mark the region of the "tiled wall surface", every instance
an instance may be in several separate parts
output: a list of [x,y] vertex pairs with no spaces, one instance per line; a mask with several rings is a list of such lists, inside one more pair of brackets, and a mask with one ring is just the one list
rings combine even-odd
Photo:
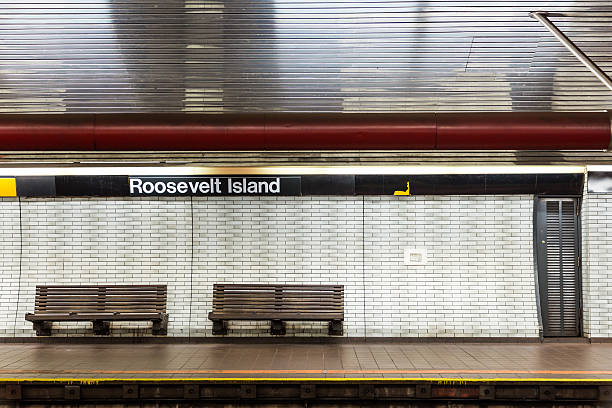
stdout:
[[583,201],[582,215],[583,259],[582,263],[584,315],[584,327],[586,336],[594,338],[612,338],[612,203],[612,194],[588,194]]
[[[345,336],[480,336],[538,336],[532,248],[532,196],[427,196],[419,197],[268,197],[134,198],[22,199],[23,253],[20,266],[19,203],[14,199],[0,200],[2,231],[2,309],[0,313],[0,335],[34,336],[31,324],[22,317],[33,309],[35,284],[79,284],[164,283],[168,285],[169,336],[211,336],[211,323],[208,319],[213,282],[242,282],[333,283],[345,285]],[[267,324],[238,322],[230,324],[231,336],[267,335]],[[297,323],[288,325],[288,335],[307,336],[326,334],[324,323]],[[114,324],[113,336],[151,335],[146,324]],[[54,336],[89,334],[88,323],[55,325]],[[428,260],[420,265],[404,265],[405,248],[425,248]]]
[[[353,197],[321,197],[285,198],[267,197],[249,198],[231,197],[194,199],[194,293],[192,313],[192,335],[204,336],[209,334],[213,324],[206,317],[211,308],[211,291],[213,283],[286,283],[309,284],[340,284],[345,286],[345,330],[347,335],[363,336],[363,298],[364,294],[362,274],[362,199]],[[325,322],[299,323],[287,324],[287,334],[306,335],[326,333]],[[269,327],[268,323],[250,323],[230,322],[230,335],[245,335],[262,332],[261,326]]]
[[[468,196],[462,197],[440,196],[431,197],[419,196],[405,201],[384,197],[368,198],[365,211],[366,285],[373,295],[367,300],[373,304],[366,315],[369,334],[375,336],[418,336],[424,334],[435,336],[483,336],[538,337],[538,332],[532,248],[532,234],[533,200],[528,196]],[[428,260],[425,265],[405,265],[403,261],[405,247],[426,248]]]
[[23,318],[23,316],[17,316],[16,311],[19,288],[20,235],[19,230],[19,201],[15,198],[0,198],[0,300],[0,336],[14,336],[15,325],[15,321]]
[[[169,335],[185,335],[188,328],[189,309],[185,303],[190,287],[191,220],[188,201],[175,199],[156,198],[144,200],[95,198],[97,199],[22,199],[23,251],[21,285],[18,308],[17,335],[32,335],[32,324],[22,317],[33,309],[36,285],[65,284],[126,284],[159,283],[168,285],[168,312],[170,316]],[[130,326],[130,331],[115,331],[120,334],[137,335],[143,333],[145,324],[118,323],[113,326]],[[79,334],[88,323],[76,324],[63,324],[62,334]]]

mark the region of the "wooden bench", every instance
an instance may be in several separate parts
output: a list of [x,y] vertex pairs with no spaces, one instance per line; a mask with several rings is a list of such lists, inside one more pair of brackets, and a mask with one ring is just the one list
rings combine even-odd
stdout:
[[110,334],[110,321],[153,321],[153,334],[166,336],[168,317],[166,310],[167,285],[114,285],[112,286],[36,286],[35,312],[26,314],[25,319],[32,322],[37,335],[49,336],[51,332],[51,324],[55,321],[92,321],[95,334],[106,335]]
[[213,290],[213,310],[209,314],[209,319],[213,321],[213,335],[227,335],[227,320],[271,320],[271,334],[278,335],[285,335],[285,321],[329,321],[328,328],[330,335],[342,335],[343,331],[344,305],[344,287],[340,285],[288,285],[278,284],[274,285],[256,284],[215,284]]

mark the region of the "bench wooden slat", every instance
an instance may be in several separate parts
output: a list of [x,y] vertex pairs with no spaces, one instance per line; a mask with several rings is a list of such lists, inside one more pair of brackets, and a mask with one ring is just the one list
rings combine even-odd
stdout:
[[[302,313],[320,314],[331,313],[343,313],[342,309],[334,309],[336,310],[324,309],[317,310],[309,309],[292,309],[270,308],[265,308],[255,309],[249,308],[248,311],[252,314],[270,312]],[[242,308],[243,309],[235,308],[233,309],[214,309],[211,313],[241,313],[248,309]],[[100,312],[99,310],[94,312]]]
[[26,320],[31,321],[81,321],[104,320],[128,321],[149,320],[158,320],[163,318],[163,313],[122,313],[118,315],[115,315],[111,313],[95,313],[84,312],[71,315],[64,313],[32,314],[26,315]]
[[93,287],[85,287],[81,288],[75,287],[58,287],[56,288],[42,288],[36,292],[39,293],[49,293],[70,294],[74,291],[79,291],[79,293],[97,293],[101,291],[104,291],[108,293],[124,294],[143,293],[149,293],[147,292],[155,293],[159,291],[165,291],[165,288],[151,287],[144,288],[140,287],[135,288],[132,290],[128,287],[115,288]]
[[268,289],[273,287],[277,287],[291,289],[298,289],[296,290],[306,289],[323,290],[331,288],[334,289],[343,289],[343,285],[336,285],[314,284],[311,285],[307,284],[287,284],[285,283],[281,284],[259,283],[239,283],[223,284],[215,283],[213,288],[243,288]]
[[[220,296],[226,297],[227,296],[238,296],[249,295],[255,297],[272,297],[277,296],[277,292],[265,292],[261,291],[257,292],[251,292],[246,290],[244,291],[234,291],[222,292],[218,294]],[[327,297],[340,296],[343,294],[340,292],[314,292],[314,291],[306,293],[290,292],[286,292],[279,289],[278,291],[285,296],[302,297],[309,297],[318,296]],[[212,295],[217,296],[217,292]]]
[[122,285],[120,284],[118,285],[38,285],[36,289],[39,290],[44,290],[60,288],[82,289],[97,288],[109,289],[126,288],[133,289],[146,288],[166,288],[166,285],[148,284],[139,285],[135,284],[126,284]]
[[277,289],[292,291],[292,290],[299,291],[341,291],[343,290],[342,286],[313,285],[278,285],[256,284],[252,285],[242,284],[223,285],[215,284],[214,290],[232,290],[267,291]]
[[300,298],[286,297],[264,298],[253,298],[245,296],[246,297],[242,297],[218,298],[217,301],[224,303],[242,303],[246,302],[255,303],[268,303],[280,301],[287,302],[304,303],[308,304],[325,302],[326,303],[335,303],[340,304],[344,297],[333,298],[323,297]]
[[164,294],[167,292],[157,291],[143,291],[129,292],[123,289],[122,292],[111,292],[109,291],[105,292],[101,289],[94,291],[81,291],[75,292],[79,289],[74,288],[76,289],[72,289],[60,292],[50,291],[45,291],[37,292],[37,294],[44,296],[70,297],[77,296],[82,296],[86,297],[90,296],[107,295],[115,297],[139,297],[137,296],[145,297],[149,296],[154,298],[160,294]]
[[302,313],[302,314],[278,312],[274,312],[272,313],[213,313],[208,316],[212,319],[243,320],[303,320],[316,321],[339,320],[343,320],[343,313],[334,313],[320,314]]
[[158,312],[164,312],[165,308],[138,307],[120,307],[122,308],[114,307],[106,307],[102,306],[98,307],[94,306],[77,306],[79,307],[71,306],[63,306],[61,307],[55,307],[35,308],[36,312],[43,312],[49,310],[61,310],[72,311],[87,310],[91,309],[95,310],[111,312],[119,312],[133,310],[144,310]]
[[310,290],[301,292],[296,290],[287,291],[281,288],[278,288],[274,290],[250,290],[246,289],[240,290],[217,290],[212,293],[216,294],[217,293],[225,295],[238,294],[238,295],[242,294],[246,292],[255,295],[274,295],[276,291],[281,291],[287,294],[292,294],[295,296],[322,295],[324,296],[329,295],[341,294],[341,291],[322,291]]
[[342,308],[342,305],[337,304],[321,303],[307,303],[279,302],[261,303],[244,302],[242,303],[227,303],[217,304],[212,307],[215,308],[245,308],[243,307],[256,308],[280,307],[287,308],[312,308],[316,309],[321,308]]
[[102,298],[94,299],[51,299],[47,299],[40,300],[35,303],[42,306],[46,305],[61,304],[82,305],[100,303],[104,302],[104,304],[111,305],[116,305],[118,306],[126,304],[130,304],[165,305],[165,301],[157,299],[145,300],[131,300],[127,299],[119,300],[111,300]]
[[317,294],[313,294],[305,296],[300,296],[289,293],[277,294],[279,295],[271,294],[267,294],[239,293],[232,293],[228,294],[224,294],[213,297],[222,299],[247,299],[245,298],[254,299],[274,299],[277,297],[282,297],[288,299],[339,299],[344,296],[341,294],[333,295]]
[[77,302],[88,302],[97,301],[103,298],[105,302],[117,303],[128,302],[138,302],[142,303],[159,302],[164,302],[164,300],[158,296],[154,297],[125,297],[101,296],[94,296],[86,297],[82,296],[74,297],[67,297],[43,296],[41,295],[37,301],[39,303],[60,302],[64,301]]
[[341,307],[343,306],[337,303],[321,302],[311,303],[303,302],[241,302],[231,302],[227,303],[223,302],[224,303],[218,303],[213,307],[281,307],[299,307],[310,308]]

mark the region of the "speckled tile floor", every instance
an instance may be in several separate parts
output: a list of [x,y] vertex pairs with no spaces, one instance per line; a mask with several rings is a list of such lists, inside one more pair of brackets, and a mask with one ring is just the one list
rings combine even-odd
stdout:
[[65,344],[0,344],[0,378],[60,378],[64,377],[95,378],[331,378],[520,378],[612,379],[612,344],[484,344],[480,343],[408,344],[279,344],[107,344]]

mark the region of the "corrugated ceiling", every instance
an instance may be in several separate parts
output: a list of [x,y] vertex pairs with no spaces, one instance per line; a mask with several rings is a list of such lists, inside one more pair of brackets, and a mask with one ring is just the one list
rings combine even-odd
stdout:
[[43,0],[19,2],[0,0],[0,112],[64,112],[173,111],[202,112],[247,111],[383,111],[600,110],[612,107],[612,94],[536,21],[528,17],[530,11],[543,10],[555,13],[550,18],[607,73],[612,74],[612,1],[471,1],[449,0],[423,1],[295,1],[281,0],[241,1]]

